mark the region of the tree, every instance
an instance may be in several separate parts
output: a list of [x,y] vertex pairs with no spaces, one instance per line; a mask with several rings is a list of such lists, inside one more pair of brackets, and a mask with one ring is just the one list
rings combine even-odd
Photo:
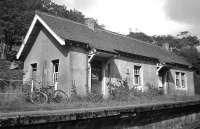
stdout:
[[168,43],[171,48],[177,48],[175,49],[180,48],[180,45],[178,39],[176,37],[169,35],[162,35],[160,36],[153,36],[152,38],[156,41],[158,46],[162,46],[164,42],[165,43]]
[[192,46],[190,47],[198,45],[200,42],[197,36],[195,36],[191,35],[188,31],[184,31],[185,32],[181,32],[179,35],[180,38],[180,36],[182,37],[178,40],[181,40],[179,42],[182,47]]
[[[67,7],[63,5],[58,5],[53,2],[50,0],[1,0],[0,3],[0,39],[5,45],[5,50],[9,50],[8,51],[12,50],[12,45],[21,40],[25,35],[30,25],[35,13],[35,10],[39,10],[51,14],[69,19],[80,23],[84,23],[86,18],[85,17],[82,13],[77,10],[67,10]],[[100,29],[102,26],[98,24],[97,19],[96,24]],[[6,49],[7,46],[8,49]],[[6,56],[1,56],[4,57]]]
[[127,36],[140,40],[151,43],[152,41],[153,43],[153,41],[152,37],[145,34],[146,33],[138,32],[130,32]]

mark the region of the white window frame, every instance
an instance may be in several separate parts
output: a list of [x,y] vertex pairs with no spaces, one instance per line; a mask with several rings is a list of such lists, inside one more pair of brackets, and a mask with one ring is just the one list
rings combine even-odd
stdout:
[[[136,86],[142,86],[143,81],[142,80],[142,66],[140,65],[134,65],[133,72],[133,84]],[[135,67],[139,67],[139,74],[136,75],[139,75],[139,84],[136,84],[135,79],[135,74],[136,76],[135,71]]]
[[[37,75],[35,76],[36,78],[34,78],[35,79],[37,78],[38,65],[38,63],[32,63],[31,66],[31,78],[33,81],[33,74],[34,73]],[[35,82],[36,80],[34,80]]]
[[[59,62],[60,64],[59,59],[55,60],[52,61],[53,69],[53,82],[54,84],[58,82],[59,78],[59,64]],[[55,70],[56,63],[58,68],[57,69],[58,71],[56,72],[55,73],[56,68]],[[58,62],[57,63],[57,61],[58,61]]]
[[[175,85],[176,89],[181,90],[186,90],[187,88],[187,77],[186,72],[180,71],[175,71]],[[180,84],[179,88],[176,84],[177,84],[177,78],[176,73],[180,73],[178,74],[179,86]],[[182,74],[184,74],[184,81],[185,85],[183,88],[182,79]]]

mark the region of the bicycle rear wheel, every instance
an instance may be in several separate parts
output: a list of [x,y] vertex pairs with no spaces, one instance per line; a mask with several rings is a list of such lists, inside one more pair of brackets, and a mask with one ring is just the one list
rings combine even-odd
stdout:
[[58,103],[66,101],[68,101],[68,97],[66,93],[64,91],[60,90],[55,90],[54,93],[54,101]]
[[47,95],[44,93],[39,91],[35,91],[31,93],[30,98],[31,102],[35,104],[43,104],[47,103],[48,99]]

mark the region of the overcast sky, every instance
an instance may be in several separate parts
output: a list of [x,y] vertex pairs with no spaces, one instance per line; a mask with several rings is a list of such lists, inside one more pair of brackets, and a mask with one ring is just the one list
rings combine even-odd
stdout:
[[124,34],[128,34],[130,30],[139,32],[143,32],[150,35],[158,35],[171,34],[175,35],[180,32],[188,30],[194,34],[200,36],[200,0],[52,0],[59,4],[65,4],[68,9],[76,9],[80,11],[87,17],[92,17],[98,20],[99,23],[105,25],[106,29]]

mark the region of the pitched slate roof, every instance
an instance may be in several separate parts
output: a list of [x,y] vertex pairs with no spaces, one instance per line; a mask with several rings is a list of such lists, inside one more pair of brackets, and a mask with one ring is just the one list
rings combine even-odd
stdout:
[[158,46],[154,45],[138,40],[119,34],[105,30],[96,28],[95,31],[89,29],[86,25],[82,24],[63,18],[55,16],[50,15],[42,12],[36,12],[36,13],[53,31],[59,36],[64,39],[86,43],[95,48],[100,49],[105,51],[114,52],[117,50],[134,54],[157,59],[161,62],[172,63],[180,64],[185,65],[192,65],[186,61],[181,57],[169,52]]

